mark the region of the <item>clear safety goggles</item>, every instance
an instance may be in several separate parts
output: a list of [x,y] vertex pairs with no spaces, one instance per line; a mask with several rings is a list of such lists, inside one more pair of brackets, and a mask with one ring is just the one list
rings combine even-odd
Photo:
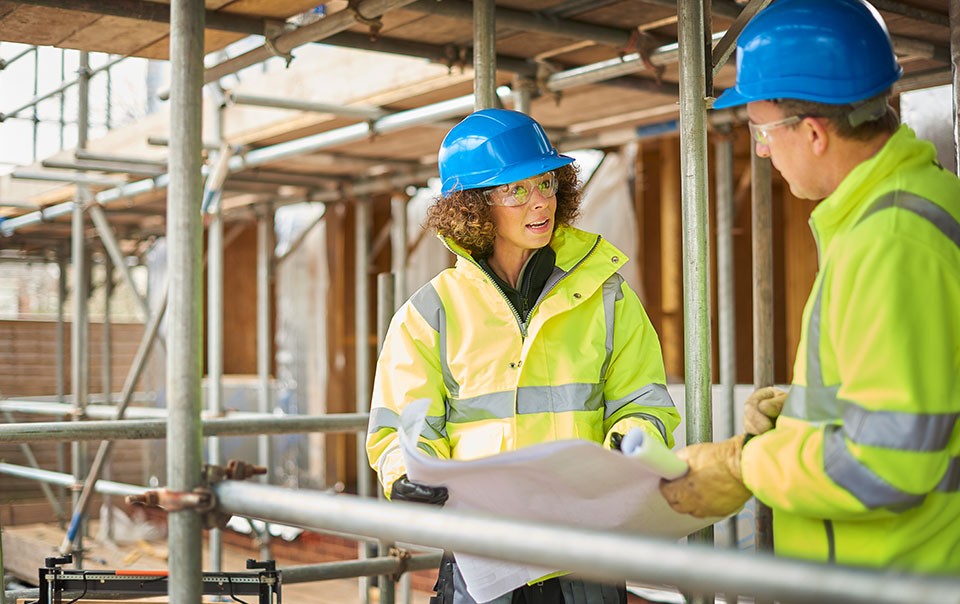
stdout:
[[793,125],[802,121],[806,116],[793,115],[776,121],[760,124],[755,124],[751,122],[748,124],[752,139],[758,144],[764,146],[769,145],[770,139],[770,131],[780,128]]
[[534,190],[538,191],[543,198],[548,198],[556,194],[558,187],[558,180],[552,171],[537,176],[507,184],[497,186],[484,191],[486,202],[490,205],[515,207],[524,205],[529,201]]

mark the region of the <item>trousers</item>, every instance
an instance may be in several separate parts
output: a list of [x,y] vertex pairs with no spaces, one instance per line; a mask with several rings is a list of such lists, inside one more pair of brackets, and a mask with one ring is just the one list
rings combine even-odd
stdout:
[[473,599],[468,592],[462,575],[452,554],[446,552],[441,562],[437,581],[434,587],[435,595],[430,599],[430,604],[627,604],[625,583],[610,585],[586,581],[579,578],[568,576],[555,577],[535,584],[522,586],[489,602],[480,603]]

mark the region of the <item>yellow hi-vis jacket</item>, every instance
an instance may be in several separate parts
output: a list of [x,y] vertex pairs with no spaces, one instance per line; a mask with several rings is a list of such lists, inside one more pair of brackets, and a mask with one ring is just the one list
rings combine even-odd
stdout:
[[616,271],[627,259],[622,252],[596,235],[561,226],[549,243],[556,253],[556,267],[524,324],[501,291],[466,250],[447,239],[446,244],[458,257],[455,267],[442,272],[417,292],[394,315],[377,364],[367,442],[368,457],[389,497],[394,481],[406,473],[397,436],[400,414],[410,402],[425,399],[430,401],[426,426],[419,438],[421,450],[443,459],[469,460],[560,439],[581,439],[607,444],[613,432],[625,433],[635,425],[671,446],[679,417],[667,390],[659,340],[637,296]]
[[818,242],[821,264],[805,309],[792,386],[776,429],[747,441],[742,456],[743,478],[749,489],[773,510],[775,551],[780,555],[852,565],[931,573],[960,573],[960,264],[960,180],[937,164],[934,147],[902,125],[877,155],[856,167],[812,214],[811,225]]

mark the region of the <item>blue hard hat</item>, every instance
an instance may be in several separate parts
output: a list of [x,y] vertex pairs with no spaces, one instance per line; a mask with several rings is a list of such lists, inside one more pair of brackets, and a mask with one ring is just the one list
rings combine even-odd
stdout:
[[441,192],[444,196],[453,191],[490,187],[514,182],[558,168],[573,162],[573,158],[560,154],[552,145],[541,125],[524,113],[500,109],[483,109],[469,115],[451,129],[444,138],[438,154],[441,183]]
[[875,96],[890,88],[901,76],[902,69],[897,62],[889,35],[881,16],[873,7],[863,0],[775,0],[771,5],[756,15],[743,30],[737,42],[737,62],[736,86],[721,93],[713,105],[716,109],[741,105],[755,101],[778,99],[797,99],[829,104],[849,104]]

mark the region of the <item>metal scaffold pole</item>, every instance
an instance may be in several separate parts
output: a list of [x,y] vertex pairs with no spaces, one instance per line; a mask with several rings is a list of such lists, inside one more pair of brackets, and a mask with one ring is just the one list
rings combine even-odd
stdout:
[[473,58],[474,76],[475,110],[496,107],[498,99],[495,92],[496,85],[495,18],[496,9],[494,0],[474,0],[473,5],[474,37],[474,54]]
[[[58,284],[56,345],[57,357],[56,364],[57,400],[59,404],[65,405],[66,385],[66,369],[65,365],[66,343],[65,330],[66,332],[65,311],[66,302],[68,294],[67,275],[69,268],[67,249],[62,247],[57,250]],[[65,443],[58,443],[56,450],[56,467],[58,472],[64,472],[66,467],[66,453],[67,447]],[[60,510],[66,509],[66,489],[60,487],[57,494]],[[65,528],[66,517],[61,517],[60,522],[60,527]]]
[[[207,408],[215,418],[223,414],[223,353],[224,331],[223,319],[224,271],[224,228],[222,208],[218,198],[215,204],[208,208],[210,219],[207,229],[207,364],[208,370],[206,392],[208,399]],[[222,92],[217,83],[206,88],[218,102],[214,103],[212,125],[213,135],[216,142],[222,146],[225,108]],[[220,528],[213,528],[209,531],[208,542],[210,568],[215,571],[222,570],[222,533]],[[222,462],[221,440],[217,437],[209,437],[207,462],[219,466]]]
[[[85,205],[91,198],[89,187],[82,184],[76,184],[76,197],[72,209],[71,237],[73,272],[73,314],[71,326],[71,383],[74,394],[74,421],[80,421],[84,414],[89,392],[88,319],[88,297],[89,293],[87,248],[85,238]],[[85,148],[87,143],[89,120],[89,54],[81,51],[80,58],[78,96],[78,148]],[[76,552],[74,559],[77,568],[83,568],[82,542],[86,526],[82,514],[74,514],[66,536]],[[85,444],[73,443],[71,447],[71,459],[73,474],[77,482],[82,481],[86,471]],[[80,496],[80,492],[72,492],[71,508],[76,509]]]
[[[719,137],[715,145],[717,281],[719,374],[721,396],[716,439],[730,438],[736,432],[735,419],[735,386],[737,382],[736,359],[736,332],[735,271],[733,236],[734,216],[734,156],[732,136],[730,126],[720,126]],[[722,546],[732,548],[738,546],[736,516],[724,520],[726,539]]]
[[[273,412],[273,399],[271,387],[271,368],[273,333],[271,322],[271,285],[273,281],[274,211],[272,204],[268,203],[258,210],[257,225],[257,309],[256,318],[257,340],[258,396],[258,412],[265,414]],[[264,484],[270,484],[272,475],[272,440],[268,434],[262,434],[257,437],[258,464],[267,471],[260,479]],[[261,559],[270,559],[270,532],[268,524],[259,538]]]
[[[683,266],[686,439],[688,444],[712,441],[712,415],[711,392],[712,374],[710,308],[707,161],[706,76],[707,67],[704,40],[705,10],[700,0],[679,3],[680,103],[680,124]],[[713,532],[711,526],[688,537],[689,542],[713,542]]]
[[[388,327],[394,313],[395,303],[395,292],[396,286],[394,273],[379,273],[377,277],[377,323],[376,327],[377,333],[377,347],[378,355],[382,348]],[[378,576],[378,582],[380,589],[379,604],[394,604],[396,600],[396,584],[391,576],[386,574]],[[379,557],[386,557],[394,546],[394,542],[381,540],[379,544]],[[396,239],[399,235],[396,231],[396,223],[394,223],[393,239]],[[384,496],[380,493],[378,499],[383,500]],[[393,204],[394,210],[397,204]],[[405,243],[405,232],[403,239]]]
[[[355,298],[355,329],[356,397],[355,408],[357,413],[370,413],[370,362],[369,337],[370,333],[368,268],[370,264],[370,202],[368,198],[361,197],[356,199],[353,205],[355,218],[355,252],[354,256]],[[365,437],[367,431],[363,430],[356,433],[356,456],[357,492],[360,497],[370,497],[374,494],[372,472],[366,460]],[[370,581],[366,578],[359,578],[360,604],[367,604],[370,600]],[[365,559],[375,556],[375,549],[368,544],[362,542],[358,547],[358,558]]]
[[[751,144],[752,189],[751,193],[753,269],[753,362],[754,386],[758,388],[774,385],[774,306],[773,293],[772,220],[771,161],[767,158],[759,157],[756,153],[756,146]],[[773,551],[772,514],[771,508],[756,500],[755,543],[758,551]]]
[[958,68],[960,64],[960,0],[949,0],[950,47],[952,68],[953,100],[953,117],[954,151],[957,173],[960,174],[960,72]]
[[[200,423],[201,390],[200,385],[202,333],[201,247],[202,233],[200,207],[203,188],[201,158],[203,61],[204,51],[204,3],[193,0],[173,0],[171,4],[170,58],[171,64],[171,121],[169,167],[170,184],[167,203],[168,273],[169,308],[166,324],[168,337],[166,375],[167,398],[169,411],[167,443],[167,485],[173,492],[190,492],[201,485],[202,443]],[[169,592],[171,604],[196,604],[201,598],[202,526],[199,512],[191,509],[170,512],[168,521],[169,571]]]

